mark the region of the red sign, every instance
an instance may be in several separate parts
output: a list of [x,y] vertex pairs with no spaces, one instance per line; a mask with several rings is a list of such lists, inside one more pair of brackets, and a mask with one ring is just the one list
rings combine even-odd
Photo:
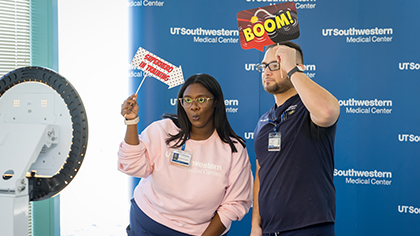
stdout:
[[264,46],[282,42],[298,38],[300,34],[299,29],[299,25],[297,15],[296,6],[294,2],[288,2],[284,3],[262,7],[241,11],[237,13],[238,26],[241,45],[242,49],[248,49],[255,48],[258,50],[263,51]]
[[[139,47],[139,48],[132,60],[131,65],[145,72],[149,75],[167,84],[171,88],[184,83],[184,80],[181,66],[177,67],[157,56],[148,51],[143,48]],[[139,87],[140,89],[141,83]]]

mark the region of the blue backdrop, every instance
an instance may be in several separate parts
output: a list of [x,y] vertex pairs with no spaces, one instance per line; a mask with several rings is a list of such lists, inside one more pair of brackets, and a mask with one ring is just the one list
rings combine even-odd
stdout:
[[[416,108],[420,100],[420,64],[418,40],[420,36],[420,2],[416,0],[393,1],[389,0],[351,1],[321,0],[294,0],[297,9],[301,37],[295,40],[303,49],[307,75],[334,95],[340,101],[341,111],[336,138],[335,161],[335,183],[337,194],[336,234],[341,236],[360,235],[417,235],[420,230],[420,191],[418,182],[420,178],[420,127],[417,123],[420,116],[420,109]],[[254,49],[244,51],[240,46],[236,14],[240,11],[284,2],[288,0],[189,1],[185,0],[171,1],[160,0],[156,1],[139,0],[128,2],[130,17],[129,65],[138,48],[142,47],[176,66],[182,66],[185,79],[196,73],[207,73],[215,77],[220,83],[224,92],[229,121],[236,133],[245,138],[253,170],[255,174],[255,161],[253,131],[260,115],[274,105],[273,97],[262,90],[260,74],[256,70],[255,65],[262,60],[263,53]],[[148,76],[139,92],[140,118],[140,131],[167,111],[175,114],[175,104],[178,87],[168,90],[168,85]],[[230,235],[249,235],[251,223],[251,210],[242,221],[233,223]],[[142,71],[129,66],[131,92],[135,92],[143,77]],[[134,179],[133,186],[138,182]]]

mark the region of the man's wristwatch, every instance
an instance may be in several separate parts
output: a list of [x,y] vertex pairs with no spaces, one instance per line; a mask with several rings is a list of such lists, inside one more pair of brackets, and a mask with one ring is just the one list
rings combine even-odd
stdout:
[[302,65],[296,65],[294,68],[287,73],[288,78],[290,79],[292,75],[296,72],[303,72],[304,70],[304,66]]

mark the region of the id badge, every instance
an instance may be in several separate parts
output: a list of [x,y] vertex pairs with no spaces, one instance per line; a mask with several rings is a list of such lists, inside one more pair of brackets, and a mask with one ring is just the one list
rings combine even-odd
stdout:
[[274,132],[270,133],[269,133],[268,150],[269,151],[280,151],[281,147],[281,134],[278,132],[274,133]]
[[187,168],[189,168],[191,163],[192,157],[192,153],[188,151],[184,151],[175,149],[173,149],[170,156],[170,164],[173,165],[182,167]]

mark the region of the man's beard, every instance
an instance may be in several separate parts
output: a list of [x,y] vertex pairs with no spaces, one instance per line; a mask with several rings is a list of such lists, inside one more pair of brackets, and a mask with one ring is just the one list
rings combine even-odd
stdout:
[[281,82],[274,82],[276,83],[269,86],[264,85],[264,90],[269,93],[272,94],[280,94],[285,92],[293,88],[293,85],[290,80],[286,79]]

